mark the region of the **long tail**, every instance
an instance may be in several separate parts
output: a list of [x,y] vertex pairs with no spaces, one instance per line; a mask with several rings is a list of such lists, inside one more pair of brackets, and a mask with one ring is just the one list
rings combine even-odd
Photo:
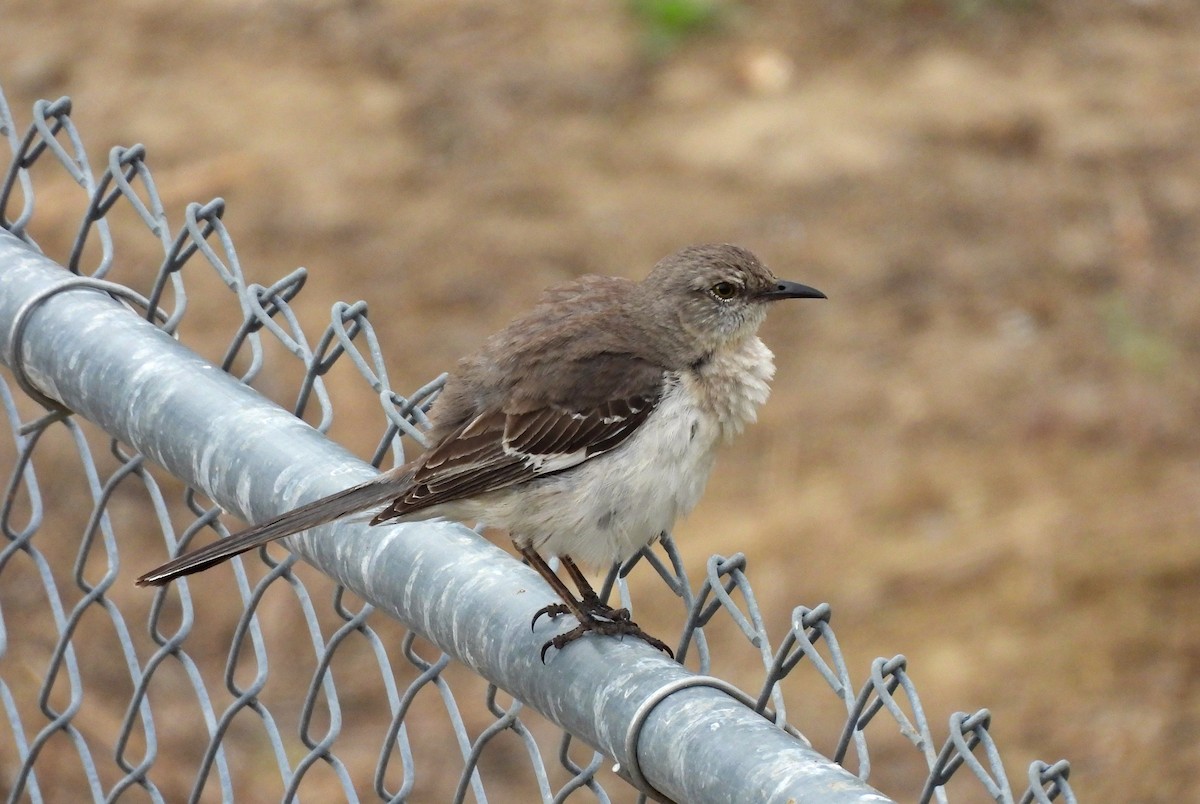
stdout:
[[136,580],[138,586],[162,586],[179,577],[201,571],[254,548],[270,542],[331,521],[350,514],[360,512],[398,497],[411,482],[412,471],[401,467],[364,483],[344,490],[290,511],[172,560],[146,573]]

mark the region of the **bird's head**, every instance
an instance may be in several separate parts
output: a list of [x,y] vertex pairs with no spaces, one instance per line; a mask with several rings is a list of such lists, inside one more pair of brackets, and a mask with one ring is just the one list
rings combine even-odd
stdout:
[[700,355],[709,353],[753,335],[764,321],[769,303],[779,300],[795,298],[827,298],[820,291],[799,283],[779,279],[748,250],[733,244],[690,246],[660,261],[642,284],[643,300],[653,307],[652,319],[676,329],[680,343],[686,343]]

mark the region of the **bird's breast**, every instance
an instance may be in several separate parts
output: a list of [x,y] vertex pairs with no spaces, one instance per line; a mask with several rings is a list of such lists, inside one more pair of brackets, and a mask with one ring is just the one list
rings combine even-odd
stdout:
[[697,406],[712,416],[719,430],[721,438],[727,441],[742,432],[747,425],[755,421],[758,409],[768,398],[775,369],[772,353],[758,337],[752,337],[727,348],[715,351],[711,357],[701,365],[682,373],[680,377],[681,384],[688,389]]

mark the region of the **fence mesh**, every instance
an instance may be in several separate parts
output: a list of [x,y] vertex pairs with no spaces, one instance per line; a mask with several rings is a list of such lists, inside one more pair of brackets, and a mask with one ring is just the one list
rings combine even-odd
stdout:
[[[646,800],[609,767],[611,762],[419,636],[277,547],[154,594],[132,587],[131,577],[192,542],[228,534],[218,506],[39,392],[10,358],[11,378],[0,378],[0,394],[8,426],[3,459],[10,467],[0,519],[0,698],[6,732],[0,740],[0,787],[10,800],[332,800]],[[379,440],[370,460],[376,465],[403,460],[406,438],[420,445],[426,412],[440,388],[440,378],[405,396],[393,389],[364,303],[334,305],[329,323],[316,339],[306,337],[292,304],[307,278],[302,268],[266,286],[247,282],[225,222],[221,199],[188,205],[177,228],[169,223],[140,146],[111,148],[97,177],[70,117],[70,99],[36,103],[29,127],[19,130],[0,91],[0,128],[11,154],[0,190],[0,225],[32,248],[46,251],[84,283],[132,301],[139,313],[246,382],[287,400],[292,410],[324,433],[332,427],[337,390],[330,374],[378,400]],[[674,644],[680,661],[706,679],[718,664],[753,694],[730,692],[786,730],[805,730],[784,699],[845,710],[839,738],[817,748],[864,780],[906,777],[872,768],[867,732],[891,765],[921,766],[922,788],[886,793],[920,800],[1073,801],[1067,762],[1033,762],[1013,789],[989,732],[989,711],[954,714],[942,730],[925,713],[902,656],[876,659],[856,684],[833,629],[830,605],[797,606],[781,641],[771,643],[741,555],[711,557],[694,580],[670,538],[609,573],[601,592],[631,606],[629,572],[655,574],[677,602],[681,632]],[[187,340],[188,306],[229,320],[226,345]],[[45,231],[38,228],[39,186],[52,187]],[[63,224],[70,196],[82,211],[77,223]],[[20,342],[23,320],[3,322]]]

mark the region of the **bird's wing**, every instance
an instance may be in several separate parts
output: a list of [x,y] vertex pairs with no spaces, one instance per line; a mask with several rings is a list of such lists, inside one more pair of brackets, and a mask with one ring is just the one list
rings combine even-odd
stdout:
[[660,372],[656,383],[644,385],[639,392],[622,394],[578,410],[551,404],[527,410],[486,412],[479,415],[430,451],[420,460],[410,488],[372,520],[378,523],[442,503],[500,489],[529,480],[570,469],[621,444],[644,423],[663,395],[664,383]]

